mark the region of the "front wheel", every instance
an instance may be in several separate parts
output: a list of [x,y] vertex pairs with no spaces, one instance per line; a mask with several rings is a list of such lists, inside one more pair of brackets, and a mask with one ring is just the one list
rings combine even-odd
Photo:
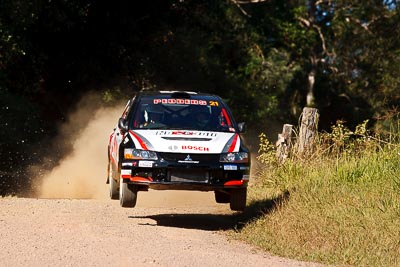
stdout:
[[246,206],[247,192],[247,188],[240,188],[236,189],[232,189],[230,199],[230,209],[236,211],[242,211],[244,210]]
[[123,207],[135,207],[137,200],[137,194],[138,190],[136,185],[130,185],[126,183],[124,183],[122,178],[120,178],[120,188],[119,192],[120,206]]

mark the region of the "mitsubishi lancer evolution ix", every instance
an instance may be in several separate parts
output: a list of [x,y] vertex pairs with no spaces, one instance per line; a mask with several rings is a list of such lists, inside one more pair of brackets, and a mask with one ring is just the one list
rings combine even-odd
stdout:
[[230,203],[231,210],[238,211],[244,211],[246,204],[247,188],[250,170],[250,155],[248,150],[244,145],[240,135],[245,129],[245,124],[235,122],[229,109],[220,97],[213,95],[192,92],[170,91],[140,92],[128,102],[116,127],[110,136],[108,147],[108,173],[107,182],[109,186],[111,199],[119,199],[121,207],[135,207],[138,192],[150,189],[161,190],[181,190],[214,191],[216,203]]

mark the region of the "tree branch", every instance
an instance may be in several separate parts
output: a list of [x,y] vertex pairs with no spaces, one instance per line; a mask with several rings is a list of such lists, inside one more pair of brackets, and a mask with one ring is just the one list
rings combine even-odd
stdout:
[[352,17],[346,17],[346,21],[352,21],[358,25],[362,28],[369,33],[372,33],[370,29],[369,30],[369,26],[373,23],[379,19],[377,18],[376,17],[367,23],[363,23],[358,19],[356,19]]
[[240,1],[235,1],[239,4],[249,4],[260,3],[270,1],[268,0],[248,0],[246,1],[242,0],[238,0]]
[[320,38],[321,42],[322,49],[324,54],[328,54],[326,47],[326,44],[325,39],[322,32],[320,27],[314,24],[313,23],[313,28],[316,29]]
[[239,9],[242,13],[244,15],[248,17],[252,17],[239,5],[243,3],[239,3],[244,1],[231,0],[231,2],[235,4]]
[[329,5],[333,4],[332,3],[332,0],[319,0],[315,2],[315,6],[326,3]]
[[320,27],[317,25],[304,18],[300,17],[297,17],[297,18],[305,27],[310,28],[310,27],[314,28],[317,32],[321,41],[321,44],[323,51],[324,54],[328,54],[326,47],[326,42]]
[[311,23],[310,21],[305,19],[306,18],[298,17],[296,18],[303,24],[305,25],[303,26],[310,27]]

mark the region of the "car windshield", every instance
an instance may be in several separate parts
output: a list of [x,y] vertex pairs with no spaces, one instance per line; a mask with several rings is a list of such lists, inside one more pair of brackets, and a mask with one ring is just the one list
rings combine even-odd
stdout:
[[134,111],[134,115],[132,119],[131,128],[136,129],[177,129],[210,131],[235,132],[234,124],[225,105],[220,100],[213,98],[197,96],[193,96],[189,99],[169,98],[165,96],[158,97],[156,96],[144,96],[136,106]]

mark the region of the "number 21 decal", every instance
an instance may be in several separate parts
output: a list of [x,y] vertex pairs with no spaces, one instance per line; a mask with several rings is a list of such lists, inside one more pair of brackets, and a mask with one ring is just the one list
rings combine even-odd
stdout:
[[217,101],[209,101],[209,105],[212,106],[219,106],[219,102]]

